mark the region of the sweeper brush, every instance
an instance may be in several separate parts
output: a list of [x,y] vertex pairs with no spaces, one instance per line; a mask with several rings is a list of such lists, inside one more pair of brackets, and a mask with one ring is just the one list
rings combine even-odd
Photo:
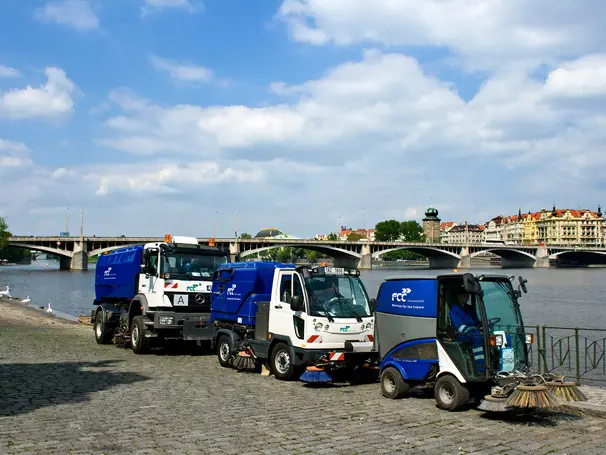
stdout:
[[517,386],[513,393],[508,398],[506,402],[507,406],[519,408],[558,408],[561,404],[554,394],[552,394],[545,385],[524,385],[522,384]]
[[244,351],[240,351],[233,359],[233,367],[239,370],[254,370],[256,367],[255,359],[253,357],[249,352]]
[[588,399],[574,382],[550,381],[545,383],[549,391],[559,399],[563,401],[587,401]]
[[478,406],[477,409],[490,412],[505,412],[511,409],[507,404],[507,398],[503,397],[495,397],[490,395],[486,395]]
[[307,383],[328,383],[333,381],[333,379],[324,369],[314,366],[309,366],[303,374],[301,375],[300,380]]

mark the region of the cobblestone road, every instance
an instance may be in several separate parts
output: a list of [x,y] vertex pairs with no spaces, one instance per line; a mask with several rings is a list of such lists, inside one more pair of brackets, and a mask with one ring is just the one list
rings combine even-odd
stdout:
[[438,410],[433,399],[388,400],[381,396],[378,384],[314,389],[297,382],[293,383],[219,367],[215,356],[200,356],[181,352],[135,356],[130,350],[95,344],[91,328],[80,327],[31,329],[10,326],[0,328],[0,454],[154,453],[167,454],[205,453],[248,454],[373,454],[392,453],[429,454],[591,454],[606,453],[606,420],[594,417],[563,414],[534,419],[522,418],[503,421],[474,410],[458,413],[450,413]]

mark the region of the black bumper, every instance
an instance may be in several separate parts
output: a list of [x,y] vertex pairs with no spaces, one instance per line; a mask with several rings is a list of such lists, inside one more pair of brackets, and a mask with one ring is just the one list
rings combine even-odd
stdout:
[[[212,340],[214,337],[215,328],[210,322],[210,313],[185,313],[166,311],[160,311],[153,314],[153,324],[150,328],[156,331],[167,331],[182,332],[182,338],[189,341],[200,340]],[[167,318],[173,319],[167,325]]]

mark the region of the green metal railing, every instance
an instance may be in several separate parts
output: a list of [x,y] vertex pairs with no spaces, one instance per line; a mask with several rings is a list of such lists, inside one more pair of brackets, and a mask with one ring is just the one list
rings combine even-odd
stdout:
[[575,379],[577,383],[606,382],[606,329],[592,329],[573,327],[539,326],[526,326],[526,332],[534,334],[534,343],[529,346],[529,359],[534,370],[541,374],[549,372],[564,374],[568,380]]

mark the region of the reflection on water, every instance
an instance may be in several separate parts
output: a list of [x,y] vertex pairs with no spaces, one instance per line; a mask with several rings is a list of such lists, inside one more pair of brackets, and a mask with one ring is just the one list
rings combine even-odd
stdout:
[[[606,268],[572,269],[514,269],[482,268],[478,267],[470,270],[475,273],[503,273],[516,276],[521,275],[528,279],[528,293],[520,301],[522,312],[526,324],[540,325],[575,326],[593,328],[606,328]],[[26,266],[14,266],[0,267],[0,290],[9,285],[13,296],[31,299],[30,306],[45,306],[51,301],[53,309],[72,315],[89,314],[94,297],[94,264],[88,271],[72,272],[59,270],[58,262],[40,260]],[[394,267],[384,268],[378,267],[371,271],[362,271],[361,276],[371,296],[375,296],[383,279],[392,276],[414,276],[432,274],[447,273],[451,270],[433,270],[416,268]]]

